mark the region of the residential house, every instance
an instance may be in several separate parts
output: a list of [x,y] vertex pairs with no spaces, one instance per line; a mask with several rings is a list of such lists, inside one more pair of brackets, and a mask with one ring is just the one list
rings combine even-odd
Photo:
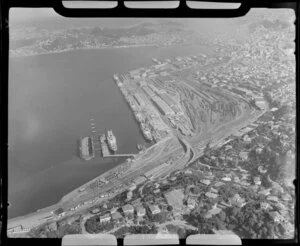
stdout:
[[270,189],[264,189],[260,191],[259,190],[258,194],[266,196],[270,194]]
[[270,208],[271,208],[270,204],[266,203],[267,202],[264,202],[260,203],[260,206],[262,210],[266,210]]
[[274,196],[269,196],[268,195],[267,200],[271,201],[278,202],[278,197]]
[[286,234],[289,234],[294,232],[295,228],[295,226],[290,223],[286,221],[284,222],[283,222],[278,225],[282,231]]
[[129,188],[130,191],[133,191],[138,187],[134,184],[132,184]]
[[114,207],[112,208],[111,208],[110,212],[111,214],[117,212],[118,208]]
[[225,151],[230,150],[228,149],[232,149],[232,146],[230,145],[226,145],[225,147]]
[[129,215],[134,213],[134,207],[132,205],[128,204],[127,204],[123,206],[122,209],[125,215]]
[[260,166],[259,165],[258,170],[260,173],[266,173],[267,171],[267,169],[263,169],[263,168],[264,167]]
[[224,181],[228,181],[226,182],[231,181],[231,178],[229,177],[223,177],[222,180]]
[[234,176],[233,179],[233,180],[235,183],[239,183],[240,181],[240,180],[238,176]]
[[251,142],[251,138],[246,134],[243,138],[244,141],[248,143],[249,143]]
[[213,172],[203,171],[203,174],[202,174],[205,178],[210,179],[214,177],[215,176],[211,173]]
[[233,231],[229,230],[220,230],[212,229],[212,230],[215,234],[224,235],[236,235]]
[[190,197],[189,197],[187,201],[187,204],[188,208],[193,209],[194,209],[196,204],[196,200],[194,198]]
[[259,176],[255,176],[257,177],[253,177],[253,183],[256,185],[261,185],[261,180]]
[[224,201],[222,201],[218,204],[221,205],[223,207],[231,207],[231,204]]
[[243,207],[245,204],[245,200],[238,195],[240,194],[235,194],[230,200],[231,204],[239,207]]
[[152,214],[153,215],[157,214],[161,212],[158,206],[159,205],[154,204],[156,205],[149,205],[149,208]]
[[216,187],[219,187],[225,185],[225,183],[221,182],[217,182],[213,185]]
[[65,211],[61,208],[58,208],[58,209],[53,212],[53,213],[59,217],[64,216],[65,215]]
[[132,201],[131,200],[131,205],[134,207],[136,207],[140,205],[141,203],[141,198],[137,198],[139,199],[136,199]]
[[208,211],[206,215],[205,214],[205,218],[210,218],[215,215],[221,212],[223,210],[219,208],[215,205],[214,205],[212,209]]
[[201,181],[200,179],[200,183],[207,185],[208,185],[212,182],[211,181],[206,179],[202,179]]
[[286,220],[276,211],[271,211],[273,212],[269,212],[270,217],[272,218],[275,223],[283,222]]
[[110,221],[111,220],[111,216],[109,214],[105,214],[102,216],[100,216],[100,223],[106,223]]
[[245,161],[248,159],[248,152],[242,151],[242,153],[241,151],[239,155],[242,160]]
[[244,186],[250,186],[251,184],[249,182],[245,181],[241,181],[240,184]]
[[281,195],[281,199],[284,201],[288,201],[292,200],[292,197],[287,193],[285,193]]
[[191,170],[187,170],[186,169],[185,174],[192,174],[192,171]]
[[118,212],[115,212],[111,214],[111,219],[114,221],[119,222],[123,219],[122,215]]
[[210,192],[214,193],[218,193],[218,190],[217,190],[212,187],[210,188]]
[[138,208],[137,206],[137,215],[138,217],[142,217],[146,214],[146,210],[143,206],[139,206]]
[[153,192],[153,193],[158,194],[160,191],[160,189],[155,189]]
[[130,192],[127,192],[127,199],[128,201],[131,200],[132,196],[133,196],[133,192],[132,191],[128,191]]
[[219,195],[214,193],[208,192],[207,193],[206,191],[205,196],[209,198],[216,199],[218,196]]

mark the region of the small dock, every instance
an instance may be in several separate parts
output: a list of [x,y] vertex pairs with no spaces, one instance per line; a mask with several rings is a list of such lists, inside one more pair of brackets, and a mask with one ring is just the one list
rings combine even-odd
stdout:
[[137,155],[135,154],[112,154],[109,149],[109,148],[106,142],[101,143],[100,138],[100,134],[98,135],[91,136],[92,140],[93,147],[95,151],[100,151],[102,152],[102,156],[103,158],[120,157],[134,157]]
[[114,157],[118,158],[125,157],[134,157],[137,155],[135,154],[112,154],[109,149],[108,145],[106,141],[101,142],[101,133],[100,135],[98,131],[97,133],[95,121],[92,117],[90,120],[90,124],[92,132],[91,141],[92,139],[93,150],[95,151],[99,151],[102,153],[102,157],[105,158],[110,158]]
[[105,143],[100,143],[102,152],[102,156],[104,157],[110,155],[110,152],[107,144]]

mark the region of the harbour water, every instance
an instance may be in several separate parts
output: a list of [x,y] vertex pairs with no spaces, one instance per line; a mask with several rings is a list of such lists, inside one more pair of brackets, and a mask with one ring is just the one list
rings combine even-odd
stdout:
[[77,155],[77,140],[81,137],[92,135],[90,123],[91,118],[95,119],[95,128],[101,134],[108,129],[112,129],[118,141],[118,153],[137,153],[137,144],[147,145],[128,105],[124,99],[112,77],[116,73],[123,73],[129,70],[152,64],[151,58],[155,57],[159,59],[201,53],[207,54],[211,52],[207,47],[197,46],[190,47],[156,48],[152,47],[93,50],[80,50],[62,53],[10,59],[9,96],[9,199],[11,203],[8,213],[9,218],[24,215],[57,202],[64,195],[79,186],[122,162],[125,158],[112,158],[104,159],[99,156],[90,161],[83,161]]

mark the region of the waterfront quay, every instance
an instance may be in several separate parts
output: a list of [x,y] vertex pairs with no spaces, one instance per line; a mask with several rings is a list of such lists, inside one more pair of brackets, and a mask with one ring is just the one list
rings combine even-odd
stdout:
[[[88,137],[84,137],[79,143],[80,157],[84,159],[85,160],[89,160],[93,159],[96,155],[95,153],[99,151],[101,152],[100,156],[104,158],[110,158],[135,157],[136,155],[137,154],[129,153],[122,154],[120,153],[116,154],[114,151],[110,150],[109,143],[108,145],[108,140],[105,136],[105,134],[97,134],[97,132],[95,129],[95,123],[91,122],[92,127],[92,131],[93,135]],[[115,137],[115,144],[117,144],[117,140]],[[85,140],[87,141],[82,141]]]

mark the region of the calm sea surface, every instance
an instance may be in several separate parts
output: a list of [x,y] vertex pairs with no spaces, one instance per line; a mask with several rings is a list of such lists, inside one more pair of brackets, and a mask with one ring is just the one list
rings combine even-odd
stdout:
[[99,156],[91,161],[84,161],[77,157],[77,151],[76,140],[82,137],[91,135],[90,118],[94,118],[96,123],[96,130],[100,132],[110,129],[115,133],[118,143],[119,153],[137,152],[136,144],[146,144],[130,109],[112,78],[114,73],[120,73],[143,66],[152,64],[151,57],[164,58],[210,52],[206,47],[192,46],[190,47],[156,48],[131,48],[96,50],[81,50],[63,53],[10,59],[9,93],[9,200],[12,204],[9,210],[9,218],[24,215],[55,203],[65,194],[95,177],[121,163],[125,159],[103,159]]

